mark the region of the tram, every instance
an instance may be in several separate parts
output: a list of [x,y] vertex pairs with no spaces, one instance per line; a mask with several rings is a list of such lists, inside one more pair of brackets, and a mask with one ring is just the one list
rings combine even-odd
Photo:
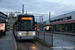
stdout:
[[35,20],[33,15],[25,14],[19,14],[18,16],[17,14],[16,21],[13,25],[13,32],[16,38],[16,39],[20,40],[31,39],[35,39],[36,35],[36,25]]

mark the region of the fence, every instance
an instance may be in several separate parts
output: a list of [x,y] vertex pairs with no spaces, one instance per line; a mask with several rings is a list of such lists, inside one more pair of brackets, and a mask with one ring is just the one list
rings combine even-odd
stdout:
[[45,43],[46,44],[51,47],[53,46],[53,35],[54,34],[43,31],[37,31],[37,37],[36,35],[37,39],[38,39]]

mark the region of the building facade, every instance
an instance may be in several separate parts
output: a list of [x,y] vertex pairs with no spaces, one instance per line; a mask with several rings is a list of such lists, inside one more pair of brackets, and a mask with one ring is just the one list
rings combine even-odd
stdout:
[[[74,32],[75,30],[75,11],[68,13],[52,18],[51,19],[50,23],[51,21],[50,25],[52,25],[55,32],[58,28],[61,28],[65,31],[70,32]],[[48,25],[47,23],[46,25]]]
[[5,20],[9,17],[7,15],[2,12],[0,12],[0,22],[8,22]]

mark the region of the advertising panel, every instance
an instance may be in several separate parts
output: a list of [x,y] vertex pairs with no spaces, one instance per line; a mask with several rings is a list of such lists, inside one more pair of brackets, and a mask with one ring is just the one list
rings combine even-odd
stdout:
[[0,23],[0,30],[5,30],[5,23]]

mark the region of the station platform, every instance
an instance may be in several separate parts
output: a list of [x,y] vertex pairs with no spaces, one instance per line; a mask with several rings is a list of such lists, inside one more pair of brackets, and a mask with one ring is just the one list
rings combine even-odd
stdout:
[[[74,38],[75,38],[75,36],[60,35],[60,34],[63,34],[63,32],[55,32],[55,33],[52,32],[52,33],[51,32],[43,31],[46,32],[45,34],[45,40],[46,40],[45,42],[47,43],[50,44],[51,40],[50,40],[51,38],[50,38],[51,36],[50,35],[53,34],[53,47],[50,47],[51,50],[53,49],[53,50],[75,50],[75,41]],[[39,33],[40,36],[39,36],[39,39],[41,39],[42,40],[43,38],[42,35],[43,35],[41,32]],[[64,34],[72,34],[72,33],[66,33],[65,31]],[[55,34],[55,33],[60,33],[60,34]],[[74,34],[74,33],[73,34]]]
[[75,33],[65,32],[52,32],[58,34],[70,35],[74,35],[75,37]]
[[9,31],[6,31],[6,34],[1,37],[0,38],[0,50],[16,50],[16,42],[14,37],[12,31],[11,32],[10,41],[9,38]]

